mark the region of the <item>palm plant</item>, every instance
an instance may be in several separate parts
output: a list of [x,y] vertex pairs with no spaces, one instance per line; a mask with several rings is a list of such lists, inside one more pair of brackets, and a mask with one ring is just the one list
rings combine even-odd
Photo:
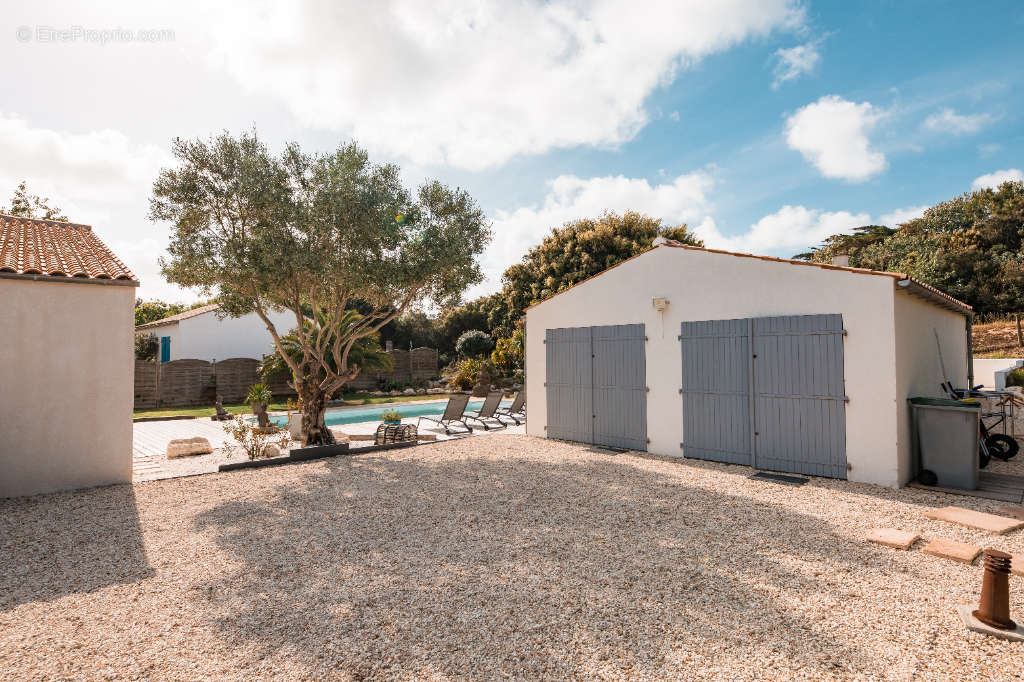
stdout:
[[[373,334],[357,339],[352,347],[347,360],[348,370],[357,369],[359,373],[366,371],[388,371],[392,369],[393,363],[391,356],[380,348],[379,335]],[[282,357],[279,351],[275,352],[265,357],[260,366],[261,375],[266,378],[281,372],[289,371],[289,366]],[[299,361],[303,354],[302,346],[296,329],[281,337],[281,344],[292,360]],[[348,329],[360,323],[363,316],[353,310],[345,310],[341,316],[341,322],[338,326],[339,331],[344,335]],[[333,353],[323,353],[324,361],[330,371],[337,373],[336,361]],[[333,337],[324,340],[325,349],[333,347]],[[321,369],[321,374],[318,380],[323,380],[327,375],[327,370]],[[326,320],[320,319],[321,328],[326,326]],[[295,388],[294,381],[288,381],[289,385]],[[313,324],[307,320],[306,325]],[[325,317],[322,313],[318,317]]]

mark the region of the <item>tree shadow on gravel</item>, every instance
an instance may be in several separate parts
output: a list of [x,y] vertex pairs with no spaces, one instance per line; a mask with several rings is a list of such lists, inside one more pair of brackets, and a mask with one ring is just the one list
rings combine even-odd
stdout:
[[793,567],[810,561],[857,569],[856,548],[818,519],[769,504],[691,486],[616,458],[579,459],[556,464],[524,459],[474,458],[436,462],[407,458],[370,457],[337,461],[295,483],[278,487],[274,499],[224,503],[195,518],[197,530],[209,533],[243,567],[226,575],[201,580],[194,589],[193,608],[204,608],[225,641],[238,652],[240,667],[259,666],[262,658],[278,654],[305,667],[310,676],[558,677],[678,674],[690,664],[711,670],[720,657],[740,658],[766,649],[828,676],[843,667],[882,674],[885,664],[848,645],[820,615],[810,618],[782,601],[785,593],[807,595],[807,604],[835,597],[836,582]]
[[0,610],[7,610],[24,603],[57,599],[66,595],[87,593],[113,585],[133,583],[154,575],[145,553],[133,486],[128,485],[112,486],[23,498],[0,499]]

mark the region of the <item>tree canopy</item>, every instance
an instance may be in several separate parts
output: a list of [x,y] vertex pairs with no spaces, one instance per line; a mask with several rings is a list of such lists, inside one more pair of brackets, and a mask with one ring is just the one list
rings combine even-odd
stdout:
[[[489,332],[497,344],[502,339],[511,339],[519,328],[526,307],[651,248],[655,237],[663,236],[693,245],[701,245],[700,241],[692,236],[685,225],[665,226],[661,221],[636,212],[627,212],[621,215],[609,212],[595,218],[583,218],[554,227],[542,243],[528,252],[521,261],[506,270],[503,279],[503,288],[498,292],[443,309],[437,318],[417,317],[418,339],[434,338],[442,358],[454,360],[456,344],[461,335],[470,330]],[[395,339],[395,345],[405,347],[407,337],[401,327],[402,319],[382,331],[382,337]]]
[[847,253],[851,266],[902,272],[921,280],[971,305],[980,313],[998,313],[1019,312],[1024,304],[1024,182],[1005,182],[997,189],[984,189],[965,194],[927,209],[922,217],[911,220],[897,227],[871,226],[860,227],[851,235],[833,235],[818,249],[799,256],[818,262],[829,262],[836,253]]
[[631,211],[621,214],[606,212],[598,218],[586,218],[569,222],[553,229],[551,234],[524,256],[521,263],[513,265],[504,272],[501,299],[504,309],[497,313],[498,321],[491,328],[500,328],[502,338],[511,335],[527,307],[589,278],[651,248],[655,238],[662,236],[690,245],[703,246],[702,242],[690,234],[686,225],[664,226],[661,220]]
[[0,208],[0,213],[29,218],[35,218],[58,221],[69,221],[59,208],[49,206],[49,198],[42,198],[28,191],[26,182],[22,181],[15,190],[9,208]]
[[[294,142],[275,156],[253,131],[235,137],[226,133],[209,140],[175,140],[172,149],[178,165],[162,170],[154,184],[150,218],[173,224],[167,259],[161,259],[163,274],[170,281],[215,295],[227,313],[239,316],[253,311],[262,319],[290,371],[302,405],[304,441],[314,444],[334,441],[322,419],[328,398],[361,371],[350,355],[359,339],[373,335],[417,301],[442,307],[456,303],[465,289],[482,278],[477,260],[491,236],[482,210],[467,193],[430,180],[413,193],[403,186],[397,165],[372,163],[364,150],[352,142],[328,154],[306,153]],[[267,315],[271,309],[288,309],[295,314],[300,357],[287,353],[281,338],[289,330],[278,330]],[[346,313],[358,302],[360,319],[348,325]]]

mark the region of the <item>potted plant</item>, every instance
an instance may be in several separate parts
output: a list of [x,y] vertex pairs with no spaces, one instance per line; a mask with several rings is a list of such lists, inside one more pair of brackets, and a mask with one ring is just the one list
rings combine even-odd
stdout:
[[381,416],[382,421],[387,424],[400,424],[402,420],[402,414],[396,410],[393,409],[384,411]]
[[271,398],[271,393],[268,387],[262,383],[258,383],[251,386],[245,400],[252,407],[253,412],[257,419],[258,427],[264,431],[275,432],[276,428],[271,424],[267,411]]

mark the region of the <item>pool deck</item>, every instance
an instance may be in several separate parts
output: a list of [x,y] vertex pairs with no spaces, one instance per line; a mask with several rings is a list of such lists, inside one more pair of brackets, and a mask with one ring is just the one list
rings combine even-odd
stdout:
[[[181,420],[141,422],[133,423],[133,482],[139,482],[217,472],[219,464],[242,461],[246,455],[236,448],[225,447],[234,441],[223,430],[222,422],[216,422],[206,418]],[[166,458],[166,447],[172,439],[206,437],[215,451],[211,454],[171,459]],[[380,422],[373,421],[332,426],[332,430],[353,436],[374,434]],[[440,441],[468,437],[463,433],[445,434],[444,429],[436,424],[424,421],[418,431],[422,434],[432,434]],[[472,436],[496,433],[525,433],[525,425],[512,425],[502,429],[485,430],[475,425]],[[365,441],[353,441],[352,446],[355,451],[360,445],[373,443]],[[418,418],[410,417],[405,422],[415,424]],[[445,403],[446,399],[429,402]]]

